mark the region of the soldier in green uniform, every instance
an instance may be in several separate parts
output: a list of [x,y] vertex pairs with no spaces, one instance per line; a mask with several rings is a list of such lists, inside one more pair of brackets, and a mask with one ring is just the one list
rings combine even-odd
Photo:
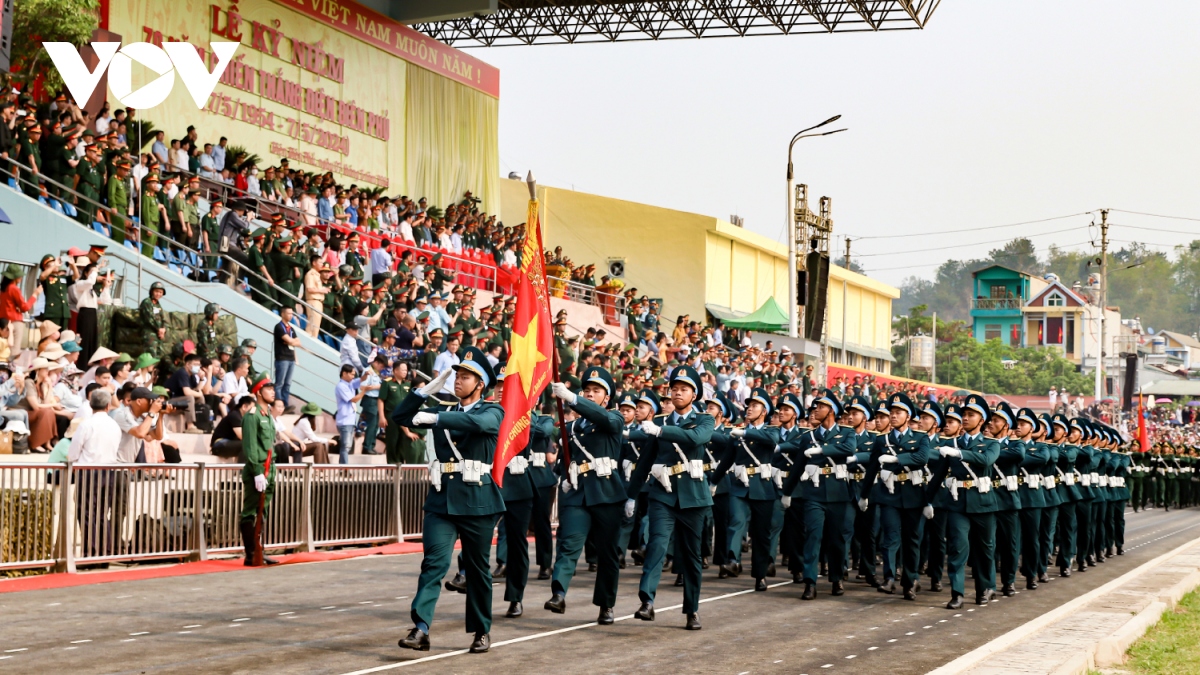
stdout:
[[[264,372],[250,387],[251,394],[255,396],[255,404],[242,420],[242,460],[243,504],[239,524],[245,551],[244,566],[254,566],[257,549],[262,545],[256,534],[256,521],[260,516],[265,522],[274,491],[276,470],[273,459],[276,430],[270,409],[275,399],[274,386]],[[262,562],[270,566],[277,562],[264,557]]]
[[253,243],[247,252],[251,270],[254,274],[250,279],[250,285],[253,290],[251,294],[253,300],[269,310],[275,309],[277,305],[273,288],[275,281],[268,266],[268,259],[262,248],[267,232],[264,228],[259,228],[252,233]]
[[[952,597],[946,609],[959,610],[963,607],[966,563],[971,559],[977,605],[987,604],[994,596],[995,573],[994,556],[995,536],[994,499],[990,477],[992,467],[1001,450],[995,431],[989,423],[992,438],[984,435],[984,426],[994,417],[983,396],[971,395],[966,400],[961,412],[964,433],[955,444],[939,447],[938,452],[946,461],[933,476],[931,485],[944,484],[950,497],[945,507],[948,512],[947,525],[947,576],[950,582]],[[1007,422],[1002,420],[998,425],[1005,432]]]
[[[714,503],[712,510],[713,529],[712,562],[718,566],[720,579],[728,576],[729,548],[730,492],[733,478],[727,475],[718,480],[717,471],[722,464],[728,462],[731,467],[737,453],[736,439],[732,436],[733,424],[737,417],[737,410],[725,395],[719,391],[705,402],[706,410],[714,420],[714,432],[706,450],[709,481]],[[636,406],[638,402],[638,392],[630,391],[620,397],[623,413],[627,402],[630,408],[627,429],[636,428]],[[622,463],[630,473],[640,454],[640,448],[628,442],[623,448]],[[630,521],[626,527],[630,532],[633,528],[634,522]],[[629,532],[622,535],[628,543]],[[644,510],[644,506],[639,502],[639,510]]]
[[295,239],[287,232],[282,237],[277,239],[272,251],[268,254],[273,263],[274,270],[273,277],[281,289],[287,294],[277,293],[279,301],[285,305],[294,307],[298,304],[296,299],[302,299],[302,276],[308,265],[307,261],[302,261],[294,252]]
[[[1026,581],[1026,590],[1038,589],[1037,579],[1039,561],[1043,560],[1040,531],[1043,510],[1047,506],[1041,480],[1042,470],[1048,460],[1048,449],[1036,442],[1035,434],[1042,425],[1035,412],[1028,408],[1022,408],[1017,411],[1016,427],[1013,436],[1008,441],[1011,451],[1020,453],[1023,457],[1018,465],[1018,496],[1021,506],[1017,514],[1020,561],[1019,570]],[[1002,594],[1016,595],[1011,579],[1003,578],[1008,587],[1002,588]]]
[[1045,505],[1042,510],[1041,520],[1038,525],[1039,549],[1040,557],[1036,564],[1037,574],[1036,583],[1047,583],[1049,579],[1047,573],[1054,548],[1055,532],[1065,488],[1059,486],[1057,473],[1058,447],[1049,442],[1053,436],[1054,424],[1052,414],[1043,414],[1038,418],[1039,424],[1033,438],[1039,453],[1046,457],[1040,473],[1041,488]]
[[1166,486],[1165,507],[1168,512],[1173,504],[1178,510],[1180,502],[1180,473],[1181,467],[1178,459],[1179,457],[1178,450],[1174,445],[1168,444],[1167,454],[1163,457],[1167,467],[1166,479]]
[[139,323],[144,351],[157,356],[165,353],[165,349],[162,345],[166,330],[166,314],[160,303],[161,298],[165,296],[165,286],[160,282],[154,282],[149,289],[149,295],[139,304]]
[[714,421],[708,414],[697,411],[694,406],[702,389],[699,375],[692,366],[680,365],[672,371],[669,383],[673,412],[642,423],[642,431],[651,437],[633,471],[628,486],[624,512],[627,518],[633,517],[637,497],[644,489],[648,494],[649,533],[639,590],[641,604],[634,617],[648,622],[654,620],[654,601],[670,539],[674,533],[683,559],[675,562],[680,566],[684,584],[682,610],[686,617],[686,630],[700,630],[698,607],[701,582],[701,535],[705,519],[711,510],[712,496],[703,467],[706,447],[713,433]]
[[[919,411],[906,394],[896,393],[888,399],[892,430],[876,439],[864,483],[873,487],[866,503],[875,502],[879,513],[880,533],[880,549],[883,555],[883,581],[876,590],[894,595],[898,578],[906,599],[913,600],[918,591],[918,571],[925,507],[928,503],[925,493],[925,467],[932,452],[929,435],[909,429],[909,423]],[[901,562],[904,574],[900,577]]]
[[799,486],[799,497],[802,501],[803,533],[801,541],[797,542],[803,553],[803,579],[805,587],[801,600],[815,600],[819,560],[823,548],[828,562],[828,577],[832,584],[832,595],[839,596],[845,592],[842,577],[850,538],[853,533],[855,497],[846,462],[857,463],[856,449],[859,431],[863,429],[871,410],[860,401],[850,409],[851,426],[838,425],[836,421],[842,412],[842,404],[832,390],[827,389],[814,403],[814,412],[809,418],[817,424],[811,431],[783,444],[796,446],[794,452],[781,446],[780,450],[796,458],[782,487],[784,508],[790,508]]
[[[56,135],[53,147],[53,152],[55,159],[52,170],[48,167],[47,176],[58,184],[68,187],[72,186],[76,168],[82,160],[76,153],[75,149],[79,142],[83,130],[83,126],[74,126],[63,130],[61,135]],[[63,199],[67,198],[67,193],[61,188],[56,185],[52,187],[51,193]]]
[[[946,561],[947,521],[952,499],[944,480],[935,482],[932,479],[926,489],[926,500],[934,509],[933,518],[926,523],[929,545],[926,572],[930,580],[930,591],[939,592],[943,589],[942,580]],[[962,419],[961,408],[956,404],[948,404],[943,411],[943,420],[940,434],[935,441],[931,437],[932,454],[936,455],[928,465],[931,476],[945,476],[950,459],[940,454],[940,447],[959,448],[961,443]]]
[[128,178],[132,164],[126,160],[120,158],[115,166],[115,171],[108,176],[105,191],[107,205],[112,210],[111,237],[118,245],[122,245],[125,241],[129,207]]
[[45,301],[42,313],[36,318],[40,321],[51,321],[64,329],[68,326],[70,315],[67,293],[69,286],[68,279],[59,261],[55,256],[48,254],[43,256],[40,262],[39,286],[41,287]]
[[1071,422],[1071,430],[1067,441],[1077,448],[1074,467],[1079,488],[1079,499],[1075,502],[1076,510],[1076,538],[1075,561],[1078,571],[1086,573],[1089,562],[1095,564],[1092,552],[1092,502],[1094,498],[1091,476],[1091,466],[1094,459],[1095,451],[1088,442],[1090,433],[1087,421],[1081,418],[1073,418]]
[[424,452],[418,456],[414,451],[413,438],[409,443],[401,444],[408,435],[417,436],[411,431],[391,422],[389,416],[409,393],[411,386],[400,378],[407,373],[406,365],[397,361],[393,367],[384,368],[379,375],[382,379],[378,400],[379,412],[378,417],[380,428],[384,433],[386,459],[389,464],[417,464],[424,463]]
[[1078,518],[1076,505],[1082,494],[1077,475],[1074,468],[1078,453],[1078,447],[1068,441],[1072,432],[1070,421],[1065,415],[1055,414],[1052,418],[1052,431],[1049,445],[1057,452],[1055,471],[1060,503],[1055,536],[1058,552],[1055,562],[1061,577],[1070,577],[1073,559],[1077,552],[1078,540]]
[[866,472],[878,438],[890,432],[890,409],[885,398],[876,402],[874,412],[874,428],[871,432],[871,447],[865,448],[860,445],[856,454],[858,458],[858,470],[862,475],[855,480],[859,483],[858,500],[858,511],[855,524],[856,538],[859,543],[859,572],[868,585],[878,588],[879,580],[875,573],[877,554],[877,507],[869,498],[874,485],[866,482]]
[[197,352],[202,358],[215,359],[217,355],[218,340],[216,324],[221,307],[216,303],[210,302],[205,305],[203,312],[203,319],[198,328],[195,343]]
[[1104,562],[1103,549],[1105,536],[1105,519],[1107,511],[1107,482],[1104,478],[1106,458],[1105,451],[1102,445],[1102,432],[1098,424],[1085,419],[1085,444],[1091,449],[1091,461],[1087,469],[1093,498],[1091,505],[1089,543],[1087,550],[1089,567]]
[[158,198],[162,187],[157,176],[151,172],[143,181],[140,215],[141,221],[140,238],[142,254],[152,257],[158,242],[158,235],[164,225],[169,223],[166,210]]
[[1148,494],[1146,487],[1149,471],[1147,464],[1148,453],[1143,451],[1136,441],[1132,451],[1129,456],[1129,480],[1130,505],[1135,513],[1145,508]]
[[411,392],[391,414],[391,422],[405,427],[432,429],[435,458],[430,465],[431,485],[424,504],[423,545],[424,557],[417,590],[412,602],[411,617],[415,625],[398,643],[401,648],[429,651],[429,631],[443,578],[449,569],[456,539],[460,541],[466,576],[466,631],[475,635],[469,652],[482,653],[490,649],[492,578],[489,562],[492,534],[498,514],[504,512],[503,496],[490,475],[503,412],[502,406],[482,400],[487,389],[495,383],[494,372],[480,349],[464,350],[462,361],[452,369],[456,373],[454,389],[460,403],[448,408],[429,398],[443,387],[451,371],[447,370],[416,391]]
[[102,177],[102,167],[98,146],[90,143],[86,148],[84,158],[75,166],[73,183],[74,189],[83,197],[76,200],[77,218],[78,222],[90,228],[95,220],[106,222],[102,215],[98,219],[97,214],[103,214],[97,209],[101,199]]
[[[218,251],[220,227],[219,223],[220,217],[224,210],[224,202],[220,199],[215,199],[210,202],[210,210],[200,218],[200,235],[201,239],[198,245],[198,249],[206,253],[214,253]],[[215,268],[215,263],[211,263],[205,267]]]
[[567,593],[586,539],[590,540],[597,554],[597,573],[592,602],[600,608],[597,623],[610,626],[615,620],[614,612],[619,574],[620,534],[626,489],[619,463],[625,421],[619,413],[609,408],[616,385],[605,368],[592,367],[584,371],[582,393],[576,394],[560,381],[552,384],[553,395],[561,400],[580,417],[567,423],[568,449],[557,458],[562,492],[559,498],[559,521],[556,556],[551,587],[553,596],[544,605],[545,609],[560,614],[565,613]]
[[19,182],[21,190],[28,196],[36,200],[41,196],[42,176],[42,160],[40,146],[42,135],[42,127],[35,122],[31,127],[27,125],[25,137],[19,140],[17,161],[28,168],[22,170],[23,174]]

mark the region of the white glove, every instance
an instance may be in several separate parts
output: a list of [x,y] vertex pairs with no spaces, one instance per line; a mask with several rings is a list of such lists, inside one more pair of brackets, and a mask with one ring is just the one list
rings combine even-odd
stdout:
[[954,448],[943,447],[938,449],[942,457],[948,457],[961,458],[961,450]]
[[823,454],[822,448],[818,447],[814,447],[808,449],[803,452],[806,457],[813,457],[818,456]]
[[431,426],[436,424],[438,420],[438,414],[430,412],[419,412],[413,415],[413,424],[416,426]]
[[858,499],[858,507],[860,511],[865,512],[868,508],[868,501],[866,498]]
[[791,503],[792,499],[791,496],[785,495],[781,497],[781,504],[785,509],[790,508]]
[[268,477],[264,474],[259,474],[254,477],[254,482],[255,490],[260,493],[264,493],[268,487]]
[[745,434],[746,429],[742,428],[734,428],[730,431],[730,435],[735,438],[742,438]]
[[656,437],[660,435],[661,431],[661,427],[655,424],[651,421],[648,420],[641,423],[641,427],[644,433],[651,436]]
[[851,455],[847,457],[846,462],[847,466],[849,464],[855,463],[858,461],[856,455]]
[[444,385],[452,373],[452,369],[447,368],[428,383],[420,388],[417,392],[424,398],[442,391]]
[[574,405],[577,399],[577,395],[570,391],[569,387],[565,384],[561,382],[552,382],[552,394],[569,405]]
[[718,486],[714,484],[710,486],[710,495],[715,496],[716,492],[717,492]]
[[893,455],[882,455],[879,459],[879,464],[889,464],[898,463],[898,458]]
[[930,505],[926,505],[923,509],[922,513],[925,519],[932,519],[934,516],[934,508]]
[[635,512],[636,504],[636,500],[632,499],[627,499],[624,509],[624,514],[627,519],[633,518]]
[[622,431],[622,434],[623,438],[629,438],[629,431],[630,430],[626,429]]

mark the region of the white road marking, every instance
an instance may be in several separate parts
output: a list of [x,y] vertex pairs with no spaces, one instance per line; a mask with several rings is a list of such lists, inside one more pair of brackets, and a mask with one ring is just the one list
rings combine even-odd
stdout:
[[328,606],[324,607],[319,608],[322,610],[327,610],[334,609],[337,607],[335,606]]
[[187,625],[182,628],[189,629],[202,627],[203,626],[199,624],[194,624],[196,625]]
[[126,638],[128,639],[123,639],[122,642],[131,642],[136,641],[136,638]]
[[817,649],[818,648],[814,647],[807,650],[809,652],[816,651]]
[[279,616],[286,616],[295,614],[295,612],[294,611],[291,611],[287,612],[283,612],[279,613]]
[[71,641],[70,645],[71,644],[80,644],[89,643],[93,641],[90,639],[85,639],[81,640]]
[[890,639],[886,641],[889,643],[893,643],[897,642],[897,639]]
[[227,626],[228,627],[239,627],[243,624],[237,623],[232,623]]
[[749,675],[750,671],[744,671],[738,674],[739,675]]
[[398,596],[393,599],[400,600],[405,599],[409,596]]
[[953,615],[955,619],[956,618],[962,617],[962,614],[960,613]]
[[782,663],[782,660],[777,660],[773,662],[775,664]]
[[28,650],[28,648],[17,648],[13,649],[9,649],[5,650],[5,653],[10,653],[23,652]]
[[237,618],[239,619],[234,619],[233,622],[243,622],[251,620],[250,618]]
[[363,605],[370,604],[371,604],[375,601],[362,601],[357,604]]
[[907,636],[911,636],[915,634],[915,632],[908,632],[904,634]]
[[117,596],[116,599],[125,599],[133,597],[132,595],[124,595],[120,596]]
[[849,635],[851,636],[846,636],[846,639],[853,639],[856,637],[853,635]]
[[180,631],[179,634],[190,634],[194,631]]
[[288,619],[295,619],[300,617],[293,615],[289,615],[291,616],[286,616],[283,618]]
[[943,619],[941,620],[939,620],[938,623],[944,623],[948,621],[944,619]]
[[878,647],[877,646],[873,646],[868,648],[868,651],[873,651],[878,649]]
[[13,658],[10,654],[9,656],[0,656],[0,660],[3,660]]
[[344,608],[342,609],[338,609],[335,611],[339,612],[343,612],[347,611],[348,608]]
[[128,635],[134,636],[138,636],[145,635],[149,634],[149,632],[134,632],[136,633],[131,633]]
[[922,627],[924,628],[922,629],[929,629],[933,627],[932,625],[927,625]]
[[62,604],[61,602],[57,602],[53,603],[49,603],[47,606],[53,607],[54,606],[58,606]]
[[848,656],[844,658],[848,659],[852,659],[856,658],[856,655],[848,655]]
[[832,664],[824,664],[826,665],[822,665],[821,668],[824,669],[830,668],[834,665]]
[[72,646],[64,648],[64,650],[73,650],[78,649],[78,647]]
[[879,628],[877,627],[872,627],[868,630],[876,630]]

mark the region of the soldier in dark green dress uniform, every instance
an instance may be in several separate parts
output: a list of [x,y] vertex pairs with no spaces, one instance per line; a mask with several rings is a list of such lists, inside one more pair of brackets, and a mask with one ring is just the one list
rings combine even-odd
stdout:
[[1149,481],[1148,454],[1135,442],[1130,456],[1129,479],[1130,505],[1135,513],[1146,507],[1148,492],[1146,486]]
[[158,244],[158,235],[168,223],[166,211],[159,198],[160,190],[160,183],[159,178],[151,172],[143,181],[140,215],[141,221],[140,238],[142,255],[153,256],[154,250]]
[[[408,430],[390,421],[390,415],[408,394],[411,388],[409,382],[397,378],[404,363],[397,363],[393,367],[384,369],[381,374],[383,380],[378,398],[381,408],[379,416],[380,424],[384,431],[386,456],[388,464],[425,464],[424,444],[420,437],[426,432],[422,430]],[[408,437],[408,433],[417,436],[416,441]]]
[[727,454],[711,476],[712,485],[721,485],[729,473],[727,506],[729,527],[724,538],[728,547],[722,557],[732,562],[740,560],[741,532],[744,525],[748,521],[751,541],[751,570],[756,590],[765,592],[768,567],[773,561],[770,550],[771,540],[771,522],[779,495],[775,468],[771,463],[780,440],[779,427],[766,426],[774,408],[769,394],[765,389],[755,388],[746,404],[745,427],[731,430],[733,452]]
[[899,579],[907,600],[918,592],[918,570],[924,518],[924,508],[929,502],[925,495],[927,478],[925,467],[932,453],[929,435],[909,429],[909,423],[920,412],[906,394],[896,393],[888,399],[892,430],[876,439],[864,483],[873,486],[868,501],[877,504],[880,526],[880,548],[883,555],[883,580],[877,591],[895,594],[897,578],[902,565],[904,574]]
[[456,374],[454,389],[460,403],[447,407],[429,397],[441,390],[451,371],[446,371],[416,391],[411,392],[391,414],[391,422],[405,427],[431,429],[435,458],[430,465],[431,485],[424,504],[423,544],[424,558],[410,614],[415,625],[398,646],[427,652],[430,648],[429,633],[442,580],[449,568],[456,540],[460,540],[466,575],[466,631],[475,635],[470,648],[471,653],[487,652],[490,646],[492,579],[489,561],[492,534],[497,516],[505,510],[502,494],[490,476],[499,430],[504,413],[500,405],[482,400],[487,388],[495,384],[495,374],[480,349],[464,349],[463,360],[453,369]]
[[[815,600],[819,561],[823,549],[827,558],[828,576],[832,584],[832,595],[839,596],[844,593],[843,576],[849,540],[853,533],[853,509],[854,497],[847,462],[856,463],[857,428],[839,425],[835,422],[842,412],[842,405],[832,390],[826,389],[814,402],[812,419],[816,424],[815,428],[782,445],[780,450],[796,458],[783,485],[783,507],[790,508],[799,488],[803,521],[803,540],[796,546],[802,551],[804,591],[801,600]],[[863,427],[871,409],[860,402],[851,407],[851,420],[855,427]],[[788,449],[786,445],[796,446],[794,450]]]
[[262,248],[268,231],[261,227],[252,233],[253,243],[247,252],[251,270],[254,274],[250,279],[250,285],[253,290],[251,294],[253,300],[269,310],[277,307],[273,286],[276,282],[273,278],[268,263],[268,259]]
[[[1017,411],[1017,419],[1013,437],[1008,440],[1009,447],[1023,455],[1018,467],[1018,495],[1021,507],[1018,513],[1018,534],[1020,557],[1019,571],[1026,581],[1026,589],[1032,591],[1038,588],[1037,580],[1039,561],[1043,560],[1040,532],[1043,510],[1046,506],[1046,500],[1041,481],[1042,470],[1048,459],[1048,449],[1036,442],[1034,433],[1042,426],[1036,415],[1030,408],[1022,408]],[[1001,592],[1008,596],[1015,595],[1013,581],[1002,573],[1004,585]]]
[[294,307],[298,304],[296,298],[302,298],[302,276],[308,265],[307,261],[302,262],[295,254],[293,248],[295,241],[287,232],[275,241],[273,249],[268,255],[273,264],[273,277],[279,288],[287,293],[277,293],[280,304]]
[[714,423],[710,416],[695,409],[694,405],[702,389],[699,375],[692,366],[680,365],[671,372],[669,384],[674,412],[642,423],[642,431],[651,437],[630,478],[625,506],[626,517],[633,517],[638,494],[645,490],[648,495],[649,534],[639,591],[641,606],[635,613],[635,618],[652,622],[654,618],[654,600],[671,536],[676,535],[683,559],[675,562],[680,566],[684,584],[682,609],[688,630],[700,630],[698,607],[701,582],[701,537],[704,521],[712,507],[712,497],[704,469],[705,449],[712,436]]
[[1073,431],[1070,420],[1064,415],[1056,413],[1052,418],[1052,436],[1049,444],[1057,453],[1055,472],[1058,484],[1058,494],[1060,502],[1055,537],[1058,553],[1055,563],[1062,577],[1069,577],[1078,542],[1077,535],[1077,503],[1081,496],[1081,488],[1074,465],[1078,455],[1078,447],[1069,441]]
[[114,172],[111,172],[107,179],[105,191],[107,205],[112,210],[111,237],[118,245],[124,244],[128,222],[129,201],[128,182],[131,165],[128,160],[118,159]]
[[1074,465],[1080,489],[1080,498],[1076,503],[1076,563],[1078,572],[1086,572],[1089,564],[1094,567],[1095,561],[1092,551],[1092,536],[1094,529],[1092,521],[1092,506],[1095,496],[1091,477],[1093,462],[1097,462],[1095,450],[1090,443],[1091,430],[1088,420],[1081,418],[1074,418],[1071,422],[1071,433],[1067,440],[1077,447],[1077,452]]
[[1053,415],[1043,413],[1038,419],[1039,423],[1038,428],[1033,437],[1039,452],[1045,456],[1045,461],[1040,472],[1041,476],[1041,488],[1045,505],[1038,525],[1039,549],[1040,559],[1036,562],[1037,584],[1049,582],[1047,574],[1054,546],[1056,530],[1060,509],[1064,498],[1065,488],[1060,486],[1057,472],[1058,446],[1050,442],[1053,436],[1054,426]]
[[103,185],[102,165],[98,146],[94,144],[89,144],[86,149],[84,158],[76,165],[74,172],[74,188],[84,199],[76,200],[77,221],[89,228],[96,219],[98,210],[97,204],[101,203],[101,192]]
[[625,419],[609,406],[616,387],[607,370],[592,366],[584,372],[582,393],[576,394],[560,381],[552,384],[553,394],[580,416],[567,424],[568,450],[559,456],[558,472],[562,479],[558,510],[559,522],[556,557],[551,588],[553,595],[545,604],[546,609],[559,614],[566,611],[566,597],[584,542],[589,539],[596,550],[598,568],[592,603],[600,608],[598,623],[605,626],[613,623],[619,571],[621,521],[626,490],[619,463]]
[[195,342],[197,353],[203,358],[213,359],[217,358],[218,339],[216,327],[216,323],[221,307],[216,303],[210,302],[205,305],[203,312],[203,319],[198,328]]
[[[276,473],[273,457],[276,432],[271,410],[275,397],[274,384],[264,374],[250,386],[250,393],[255,396],[255,405],[242,419],[242,458],[243,506],[240,516],[239,524],[245,550],[245,566],[254,566],[256,552],[261,543],[256,536],[256,521],[260,513],[264,523],[273,497]],[[263,557],[263,562],[269,566],[277,562]]]
[[556,428],[552,417],[538,413],[535,409],[531,414],[530,446],[529,450],[530,466],[529,470],[536,494],[531,513],[531,525],[535,538],[535,563],[539,566],[538,580],[550,580],[554,551],[554,537],[551,525],[551,517],[555,501],[558,479],[553,470],[553,465],[557,457],[553,453],[554,448],[553,443]]
[[20,188],[26,195],[36,200],[41,196],[42,176],[42,160],[40,146],[42,135],[42,127],[36,123],[31,126],[27,126],[25,137],[19,140],[17,161],[28,168],[21,170]]
[[[927,500],[934,510],[934,515],[926,524],[928,548],[926,571],[930,581],[930,591],[937,592],[943,590],[942,582],[946,561],[948,512],[951,498],[944,479],[937,482],[931,481],[926,491]],[[943,419],[940,433],[935,442],[931,437],[931,443],[935,449],[930,453],[936,456],[929,462],[928,467],[932,476],[946,476],[949,458],[941,456],[940,447],[959,448],[962,428],[962,419],[961,408],[956,404],[948,404],[943,411]]]
[[142,301],[139,306],[139,322],[144,352],[159,356],[166,353],[166,349],[162,345],[166,330],[166,314],[160,303],[161,298],[165,296],[165,286],[160,282],[154,282],[150,287],[149,296]]
[[[710,487],[713,497],[713,532],[712,562],[718,566],[720,579],[729,576],[728,566],[731,545],[729,541],[730,493],[733,478],[727,474],[718,480],[716,474],[719,467],[728,462],[731,467],[738,450],[735,438],[731,434],[737,415],[737,410],[723,393],[717,391],[713,397],[705,402],[707,413],[714,418],[714,432],[706,450]],[[630,472],[636,461],[636,456],[622,461],[629,461]],[[630,393],[625,395],[636,404],[636,394]],[[636,448],[629,444],[633,452],[637,452]]]
[[42,257],[40,264],[39,286],[41,287],[45,301],[43,311],[37,318],[40,321],[52,321],[63,329],[67,328],[70,317],[67,293],[69,286],[66,272],[62,269],[59,261],[55,256],[48,254]]
[[995,536],[995,504],[990,477],[992,467],[1001,450],[999,440],[984,435],[984,426],[993,415],[982,395],[972,395],[967,398],[962,410],[964,434],[958,439],[957,447],[944,446],[938,449],[939,454],[948,460],[933,477],[931,487],[943,482],[949,494],[947,528],[947,574],[951,585],[952,597],[946,607],[954,611],[962,608],[965,589],[965,567],[971,558],[977,605],[987,604],[994,596],[995,573],[994,558]]

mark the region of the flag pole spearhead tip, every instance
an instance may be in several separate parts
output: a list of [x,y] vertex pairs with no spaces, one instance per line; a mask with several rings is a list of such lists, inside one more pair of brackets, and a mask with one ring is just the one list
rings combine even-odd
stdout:
[[536,199],[536,179],[530,170],[527,175],[526,181],[529,189],[531,201]]

